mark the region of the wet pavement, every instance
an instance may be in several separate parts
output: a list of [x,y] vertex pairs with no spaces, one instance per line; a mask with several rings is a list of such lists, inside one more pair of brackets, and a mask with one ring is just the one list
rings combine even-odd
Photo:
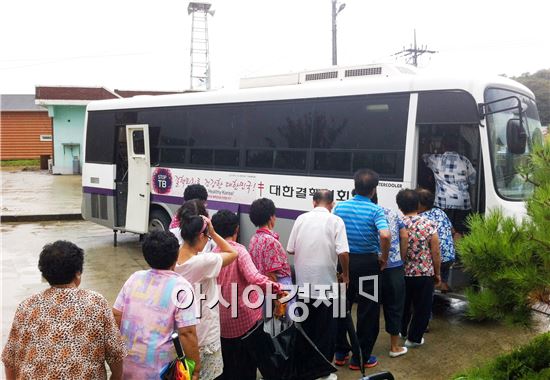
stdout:
[[[85,249],[85,264],[81,287],[101,292],[112,304],[124,282],[133,272],[147,267],[141,253],[137,235],[119,234],[119,247],[113,247],[112,231],[85,221],[67,221],[61,222],[27,223],[5,223],[0,227],[2,236],[1,246],[2,250],[2,346],[5,342],[16,307],[25,298],[46,288],[47,284],[42,281],[37,266],[39,252],[44,244],[60,239],[70,240]],[[389,369],[397,379],[447,379],[456,372],[474,365],[525,342],[537,334],[536,330],[512,328],[492,323],[473,323],[462,318],[465,303],[460,300],[438,302],[434,310],[434,319],[431,324],[431,331],[425,335],[426,345],[411,351],[403,357],[390,359],[388,355],[389,338],[383,330],[382,321],[380,335],[373,353],[378,356],[380,364],[377,368],[369,370],[369,374]],[[343,368],[338,371],[338,378],[344,380],[358,380],[361,374]],[[548,329],[548,319],[537,330]]]
[[52,175],[45,171],[23,171],[15,169],[3,168],[1,172],[2,180],[2,203],[1,212],[2,216],[56,215],[63,214],[81,214],[82,189],[81,184],[81,176],[75,175]]

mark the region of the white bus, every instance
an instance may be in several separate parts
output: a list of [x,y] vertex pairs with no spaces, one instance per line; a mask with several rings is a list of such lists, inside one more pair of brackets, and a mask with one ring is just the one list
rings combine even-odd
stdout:
[[[459,143],[459,152],[469,158],[477,172],[476,185],[470,187],[473,211],[482,213],[495,208],[502,208],[507,215],[522,216],[525,212],[524,200],[533,190],[517,173],[517,166],[526,157],[533,142],[543,136],[533,93],[517,82],[501,77],[477,79],[453,76],[436,78],[418,74],[394,74],[339,80],[315,80],[338,77],[327,75],[310,76],[311,83],[240,90],[139,97],[92,102],[87,109],[83,174],[83,195],[82,214],[85,219],[105,226],[115,231],[142,233],[155,229],[167,229],[171,217],[181,204],[185,187],[196,182],[204,185],[209,192],[208,209],[229,209],[241,215],[241,240],[246,244],[255,230],[247,215],[251,201],[261,197],[271,198],[277,206],[278,230],[285,245],[295,217],[312,208],[312,195],[315,189],[326,188],[333,190],[337,201],[349,199],[353,186],[352,174],[359,168],[372,168],[380,174],[379,203],[395,209],[395,195],[401,188],[430,187],[420,157],[423,153],[441,151],[441,140],[450,135]],[[366,74],[384,72],[362,71]]]

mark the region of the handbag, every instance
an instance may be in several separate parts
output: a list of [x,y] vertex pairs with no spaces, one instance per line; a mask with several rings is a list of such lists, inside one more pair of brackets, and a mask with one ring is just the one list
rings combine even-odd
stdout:
[[264,329],[269,331],[271,327],[266,327],[265,323],[277,323],[263,320],[259,322],[249,333],[242,338],[243,342],[248,345],[253,345],[252,353],[264,380],[312,380],[329,375],[337,370],[322,354],[307,335],[299,323],[294,322],[273,336]]

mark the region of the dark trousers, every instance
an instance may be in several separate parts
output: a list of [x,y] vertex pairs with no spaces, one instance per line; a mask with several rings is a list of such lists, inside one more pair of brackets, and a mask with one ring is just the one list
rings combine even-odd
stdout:
[[310,299],[306,305],[307,305],[309,313],[307,318],[301,323],[301,325],[308,336],[317,347],[322,354],[326,357],[329,362],[332,362],[335,350],[335,343],[337,323],[337,319],[333,315],[333,308],[332,303],[338,301],[330,300],[331,305],[327,305],[320,303],[317,307],[313,306],[315,299]]
[[386,332],[391,335],[398,335],[401,330],[401,324],[402,324],[406,290],[405,283],[404,270],[403,266],[393,268],[387,268],[381,273],[382,293],[382,301]]
[[462,234],[469,232],[469,228],[466,224],[466,219],[471,212],[471,210],[449,209],[442,209],[447,215],[456,231]]
[[434,288],[434,278],[427,276],[421,276],[419,277],[405,277],[406,289],[405,305],[401,332],[410,342],[420,343],[427,327],[430,319],[432,308]]
[[[370,254],[350,254],[350,283],[346,294],[348,310],[355,301],[357,304],[357,318],[356,329],[360,346],[364,360],[367,361],[371,354],[379,332],[380,304],[359,294],[359,289],[368,294],[374,295],[374,283],[378,282],[378,289],[380,294],[380,270],[377,254],[372,253]],[[347,338],[346,318],[338,318],[338,326],[335,351],[341,353],[347,353],[352,349]],[[367,280],[360,283],[360,277],[364,276],[378,276],[376,280]],[[359,357],[353,357],[352,360],[357,363],[359,362]]]
[[[222,375],[217,378],[217,380],[256,380],[257,376],[257,364],[251,352],[256,347],[252,347],[245,341],[241,340],[242,337],[232,338],[229,339],[221,337],[221,344],[224,367]],[[259,328],[253,333],[263,333],[263,329]]]

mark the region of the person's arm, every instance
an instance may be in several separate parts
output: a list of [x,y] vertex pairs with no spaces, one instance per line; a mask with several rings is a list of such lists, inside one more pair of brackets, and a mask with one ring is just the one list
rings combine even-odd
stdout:
[[123,378],[123,362],[122,360],[117,362],[108,363],[111,373],[110,380],[122,380]]
[[198,380],[201,367],[200,357],[198,344],[198,340],[196,332],[196,328],[194,324],[193,326],[183,327],[178,329],[178,333],[181,344],[187,357],[195,362],[195,367],[193,375],[191,380]]
[[[114,308],[110,308],[106,300],[104,298],[99,302],[102,304],[103,312],[103,336],[104,345],[105,359],[112,373],[110,380],[122,380],[123,374],[123,360],[127,353],[125,345],[120,333],[120,320],[122,316],[122,313]],[[120,319],[117,321],[115,317],[115,309],[120,315]]]
[[7,342],[2,352],[2,359],[5,369],[5,375],[7,380],[16,380],[16,365],[18,358],[17,353],[21,351],[21,344],[18,337],[25,333],[25,322],[20,327],[20,321],[24,321],[28,319],[20,314],[25,314],[25,311],[28,307],[27,301],[23,301],[17,308],[13,320]]
[[466,158],[467,161],[468,181],[470,185],[474,185],[476,182],[476,177],[477,173],[470,161],[467,159]]
[[291,231],[288,242],[287,247],[287,251],[289,255],[294,255],[295,251],[296,240],[297,230],[299,225],[300,215],[295,222]]
[[383,230],[379,230],[380,246],[381,254],[379,257],[380,264],[381,270],[385,269],[389,256],[389,252],[391,245],[391,233],[389,229],[381,229]]
[[377,256],[379,261],[381,270],[385,269],[389,257],[389,253],[391,246],[391,234],[386,216],[383,209],[379,206],[376,212],[374,222],[378,231],[380,244],[380,250],[381,254]]
[[122,316],[123,315],[122,311],[120,311],[117,309],[113,307],[112,310],[115,321],[119,329],[120,329]]
[[9,380],[16,380],[16,376],[15,369],[12,367],[5,366],[5,371],[6,379]]
[[430,240],[430,251],[431,251],[434,268],[435,279],[436,285],[441,282],[440,271],[441,264],[440,245],[439,239],[436,231]]
[[9,367],[5,366],[5,375],[7,380],[16,380],[16,377],[15,370],[13,367]]
[[272,287],[278,294],[282,292],[281,285],[274,280],[270,278],[272,276],[265,276],[260,273],[254,264],[248,252],[244,253],[240,253],[238,258],[239,270],[245,279],[247,284],[256,285],[260,287],[264,292],[270,284]]
[[336,251],[342,272],[342,281],[346,284],[346,288],[349,284],[349,246],[345,224],[340,217],[336,216],[335,223],[335,245]]
[[343,252],[338,255],[338,259],[342,270],[342,282],[346,284],[346,288],[349,284],[349,252]]
[[408,247],[408,230],[404,227],[400,228],[399,232],[400,236],[400,252],[401,258],[404,262],[405,261],[407,253]]
[[222,258],[222,268],[230,264],[237,259],[238,255],[237,250],[232,247],[228,242],[217,233],[212,225],[211,221],[208,218],[208,231],[210,235],[219,249],[219,254]]

